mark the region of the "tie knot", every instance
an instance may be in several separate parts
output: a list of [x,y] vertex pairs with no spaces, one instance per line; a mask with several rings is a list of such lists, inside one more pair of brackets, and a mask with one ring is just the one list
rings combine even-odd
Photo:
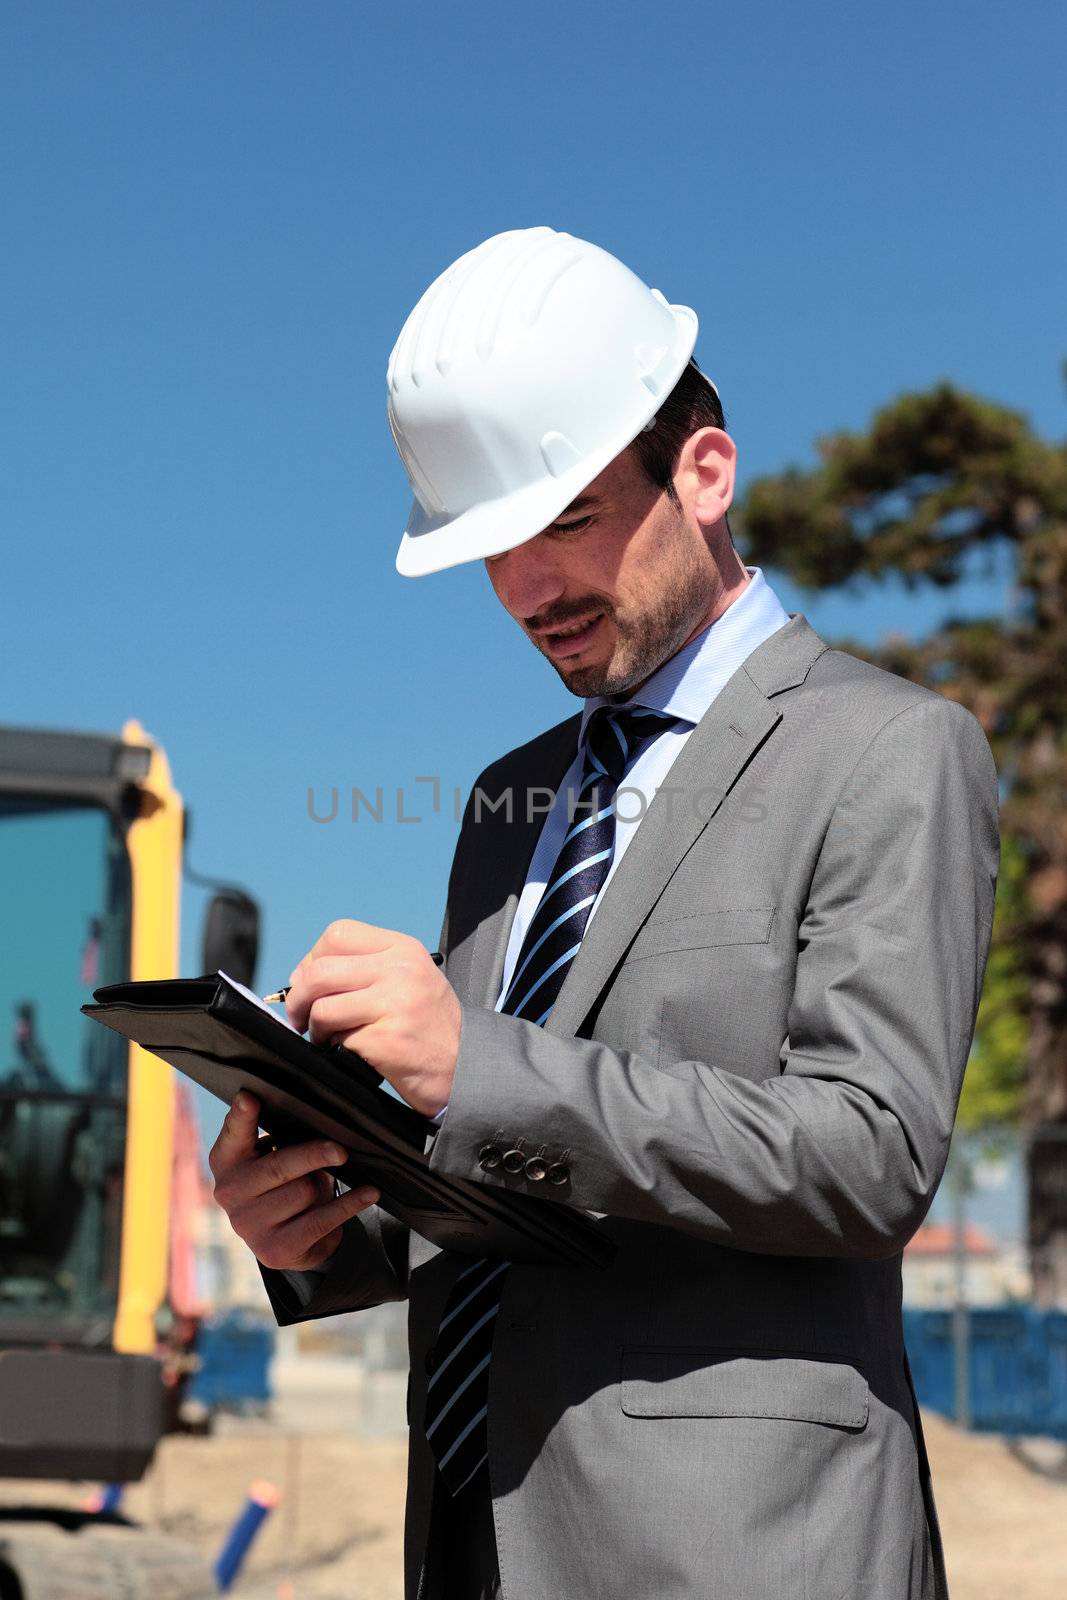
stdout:
[[598,767],[616,787],[641,747],[677,722],[677,718],[639,705],[617,707],[600,706],[591,714],[586,731],[587,766]]

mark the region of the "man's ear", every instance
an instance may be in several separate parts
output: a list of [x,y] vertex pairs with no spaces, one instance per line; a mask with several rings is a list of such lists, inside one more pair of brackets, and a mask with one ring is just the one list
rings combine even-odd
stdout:
[[692,434],[680,452],[675,475],[675,484],[682,502],[703,526],[711,526],[720,521],[732,503],[735,485],[737,452],[735,443],[724,430],[708,426]]

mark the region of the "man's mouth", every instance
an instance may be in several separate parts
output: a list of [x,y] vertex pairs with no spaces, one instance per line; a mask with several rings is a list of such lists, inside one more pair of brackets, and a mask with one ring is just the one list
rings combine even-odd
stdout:
[[544,649],[553,659],[559,659],[580,653],[592,640],[603,618],[603,613],[595,613],[591,617],[553,629],[538,631],[536,636]]

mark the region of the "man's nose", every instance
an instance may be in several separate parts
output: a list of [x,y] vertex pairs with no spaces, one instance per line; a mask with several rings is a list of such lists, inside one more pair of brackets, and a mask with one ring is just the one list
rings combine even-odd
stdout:
[[490,567],[496,593],[510,614],[524,622],[534,617],[562,595],[565,589],[565,579],[547,550],[533,548],[539,543],[536,537],[496,557]]

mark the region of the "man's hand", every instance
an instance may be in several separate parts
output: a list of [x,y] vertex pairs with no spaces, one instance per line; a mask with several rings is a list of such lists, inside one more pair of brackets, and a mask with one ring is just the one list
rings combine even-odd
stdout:
[[463,1009],[454,991],[423,945],[414,937],[354,920],[333,921],[291,975],[286,1011],[293,1025],[317,1042],[337,1042],[359,1054],[394,1087],[406,1102],[426,1116],[437,1114],[450,1098],[460,1036]]
[[335,1198],[333,1178],[324,1169],[345,1162],[345,1150],[325,1139],[276,1150],[261,1151],[257,1137],[259,1104],[243,1090],[237,1094],[208,1158],[215,1181],[215,1198],[228,1215],[232,1227],[266,1268],[301,1271],[323,1265],[340,1245],[343,1223],[378,1201],[379,1192],[371,1188],[353,1189]]

